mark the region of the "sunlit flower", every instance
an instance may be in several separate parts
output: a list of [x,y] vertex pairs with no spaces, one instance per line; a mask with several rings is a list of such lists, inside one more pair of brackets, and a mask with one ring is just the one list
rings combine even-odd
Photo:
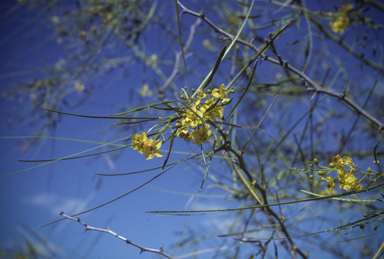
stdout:
[[144,154],[147,160],[151,159],[155,157],[161,157],[163,156],[159,149],[161,146],[163,141],[159,140],[148,139],[144,142],[143,146],[144,150]]
[[326,178],[322,177],[321,179],[326,181],[330,184],[328,184],[328,187],[331,191],[335,186],[335,182],[336,184],[337,179],[333,179],[333,178],[329,176]]
[[144,153],[144,146],[143,148],[144,143],[147,139],[147,136],[145,132],[144,131],[141,135],[137,134],[134,135],[132,139],[132,148],[135,150],[139,150],[137,151],[141,154]]
[[206,143],[207,140],[211,134],[211,130],[209,130],[210,125],[206,124],[202,129],[197,130],[193,132],[192,133],[193,136],[195,140],[195,144],[197,145],[201,145],[202,143]]
[[158,62],[158,58],[157,54],[153,54],[150,56],[150,60],[154,63],[157,63]]
[[211,43],[209,39],[204,39],[203,42],[203,46],[209,50],[213,50],[212,44]]
[[132,148],[135,150],[139,150],[137,151],[141,154],[145,153],[144,154],[147,160],[151,159],[155,157],[161,157],[163,156],[159,149],[162,145],[162,141],[160,140],[148,139],[146,134],[144,131],[141,135],[137,134],[134,135],[132,139]]
[[220,88],[221,89],[217,89],[217,88],[213,90],[211,95],[214,97],[218,98],[222,98],[221,101],[221,102],[225,103],[229,101],[231,99],[226,98],[227,94],[226,90],[224,88],[224,84],[222,84]]
[[80,91],[84,91],[85,87],[84,85],[77,82],[76,81],[75,88],[76,90],[82,92]]
[[342,158],[338,153],[333,159],[334,164],[335,162],[336,168],[336,169],[340,170],[344,170],[344,166],[346,166],[350,168],[351,170],[355,170],[356,166],[355,164],[350,157],[346,156],[345,156]]
[[359,183],[356,177],[351,173],[346,170],[338,170],[339,186],[339,188],[342,188],[348,191],[349,190],[353,189],[358,191],[362,189],[362,185],[360,184]]
[[198,99],[200,100],[206,98],[204,99],[208,99],[209,95],[208,97],[208,94],[204,93],[201,87],[198,91]]
[[213,109],[207,112],[206,113],[204,117],[204,119],[209,119],[214,120],[216,118],[222,118],[223,116],[223,106],[215,106]]
[[187,114],[187,116],[184,120],[183,118],[183,124],[187,125],[194,128],[195,127],[202,123],[200,118],[196,115],[199,115],[202,119],[204,116],[204,111],[206,111],[202,109],[198,110],[197,107],[192,107],[191,110],[189,108],[188,110],[186,114]]
[[348,27],[350,23],[350,20],[347,13],[352,9],[353,9],[353,5],[349,5],[351,4],[343,6],[340,12],[335,15],[337,16],[336,19],[334,21],[330,22],[330,26],[333,32],[336,33],[342,34],[344,31],[344,29]]
[[149,91],[149,87],[148,84],[144,84],[142,88],[140,89],[140,93],[142,97],[151,96],[152,96],[153,93],[150,89]]
[[52,22],[54,23],[58,23],[60,21],[59,17],[55,16],[52,17]]
[[146,58],[146,64],[151,67],[155,69],[157,68],[158,58],[157,54],[153,54],[148,58]]

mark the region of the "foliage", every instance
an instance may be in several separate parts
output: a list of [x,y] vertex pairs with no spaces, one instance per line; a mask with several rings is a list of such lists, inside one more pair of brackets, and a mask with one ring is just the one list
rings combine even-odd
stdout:
[[[227,213],[230,225],[216,226],[216,233],[188,232],[188,225],[178,244],[164,249],[179,254],[199,255],[211,234],[217,242],[216,258],[249,258],[277,256],[307,258],[315,246],[316,252],[341,258],[351,256],[335,240],[353,242],[339,235],[351,233],[365,241],[359,257],[374,256],[381,244],[377,234],[384,213],[381,200],[384,173],[378,161],[382,158],[383,136],[383,48],[382,17],[384,6],[378,1],[361,0],[351,1],[209,1],[140,1],[94,0],[67,2],[44,0],[24,0],[18,4],[20,9],[44,10],[56,42],[69,53],[66,57],[42,73],[4,91],[3,96],[12,100],[21,100],[26,110],[22,121],[40,124],[36,134],[48,134],[56,127],[62,115],[118,120],[113,126],[116,138],[125,140],[124,148],[132,148],[145,156],[146,160],[153,159],[161,163],[152,169],[161,173],[132,191],[139,189],[180,163],[187,163],[201,179],[202,183],[192,210],[147,211],[151,213],[194,216],[198,214]],[[142,86],[132,85],[130,94],[142,98],[137,102],[130,102],[110,116],[81,115],[71,111],[85,104],[102,85],[109,73],[116,73],[128,82],[137,76],[138,70],[142,71]],[[207,182],[216,186],[226,194],[227,203],[238,205],[234,208],[200,210],[194,209]],[[187,155],[175,161],[174,142],[182,146]],[[335,239],[327,240],[320,235],[331,231]],[[73,93],[81,93],[81,98],[73,98]],[[39,143],[37,137],[29,146]],[[365,171],[359,164],[369,165]],[[168,145],[168,151],[159,149]],[[96,154],[106,154],[114,149]],[[118,177],[130,177],[125,173]],[[200,152],[193,152],[197,146]]]

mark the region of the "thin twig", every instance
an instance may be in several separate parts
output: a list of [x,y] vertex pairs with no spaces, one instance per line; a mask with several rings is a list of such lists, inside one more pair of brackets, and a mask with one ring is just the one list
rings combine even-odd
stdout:
[[156,249],[148,248],[145,247],[135,243],[116,233],[110,230],[109,227],[106,229],[97,228],[90,226],[83,222],[78,218],[76,219],[61,212],[60,215],[71,220],[78,222],[84,226],[86,227],[85,231],[92,230],[108,233],[124,241],[128,244],[130,244],[140,249],[140,254],[144,252],[150,252],[160,254],[168,258],[173,258],[165,252],[164,253],[163,248],[161,245],[160,249]]
[[[353,108],[358,113],[366,118],[370,121],[378,126],[378,131],[384,130],[384,124],[363,109],[354,102],[345,96],[345,94],[325,89],[316,83],[303,72],[298,69],[287,63],[283,62],[283,67],[287,69],[300,76],[300,78],[313,87],[307,87],[307,91],[313,91],[317,93],[323,93],[337,98],[343,101]],[[191,11],[187,8],[179,1],[177,2],[182,9],[181,14],[189,14],[196,17],[200,18],[215,30],[215,32],[219,33],[232,40],[234,36],[220,28],[216,25],[203,14]],[[251,42],[246,41],[238,37],[235,41],[252,49],[257,53],[260,49]],[[280,61],[272,58],[262,53],[260,56],[262,60],[265,60],[278,65],[282,65]]]

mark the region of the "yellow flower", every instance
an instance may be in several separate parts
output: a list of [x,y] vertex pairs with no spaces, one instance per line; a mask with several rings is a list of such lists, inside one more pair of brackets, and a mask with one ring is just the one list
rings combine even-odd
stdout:
[[351,173],[346,170],[338,170],[339,186],[339,188],[342,188],[348,191],[349,190],[353,189],[357,191],[362,189],[362,185],[360,184],[359,183],[356,177]]
[[148,139],[144,142],[143,146],[144,150],[144,154],[147,160],[151,159],[155,157],[161,157],[163,156],[159,149],[161,146],[163,141],[159,140]]
[[225,98],[227,95],[227,94],[224,88],[224,84],[222,84],[220,88],[221,89],[217,89],[217,88],[213,90],[211,95],[214,97],[218,98],[222,98],[221,101],[221,102],[225,103],[229,101],[231,99]]
[[209,50],[213,50],[212,44],[211,43],[209,39],[204,39],[203,42],[203,46]]
[[86,88],[85,87],[84,85],[77,82],[75,85],[75,88],[76,90],[81,92],[82,91]]
[[132,139],[132,147],[134,150],[138,150],[140,154],[144,153],[144,148],[143,146],[145,141],[147,141],[147,136],[145,132],[144,131],[141,135],[137,134],[134,135]]
[[188,126],[184,126],[184,124],[182,124],[182,126],[177,129],[176,134],[178,137],[183,137],[187,132],[188,134]]
[[186,133],[182,132],[178,134],[178,137],[182,138],[184,141],[189,142],[189,141],[193,141],[194,138],[192,134],[187,132]]
[[356,166],[355,165],[351,158],[347,156],[344,156],[342,159],[339,154],[335,156],[333,160],[336,165],[336,168],[343,169],[344,169],[344,165],[347,166],[352,169],[355,169]]
[[150,60],[154,63],[157,63],[158,62],[158,58],[157,54],[153,54],[150,56]]
[[150,89],[149,91],[149,87],[148,84],[144,84],[141,90],[140,91],[141,96],[144,97],[148,96],[152,96],[153,93]]
[[52,19],[53,24],[54,23],[58,23],[60,20],[60,18],[56,16],[53,16]]
[[198,100],[204,99],[204,98],[208,99],[209,95],[208,97],[208,94],[204,93],[202,89],[200,88],[198,91]]
[[183,121],[183,125],[187,126],[195,127],[202,123],[200,118],[197,116],[195,115],[198,114],[202,119],[204,116],[204,114],[205,110],[203,109],[198,110],[196,107],[192,107],[191,110],[189,108],[186,114],[187,114],[187,116],[186,118],[181,121]]
[[321,179],[326,181],[330,184],[328,184],[328,187],[331,191],[335,186],[335,182],[336,184],[337,179],[333,179],[333,178],[329,176],[326,178],[322,177]]
[[209,137],[211,133],[211,130],[209,130],[210,125],[206,124],[205,127],[199,130],[192,132],[192,136],[194,137],[196,145],[201,145],[202,143],[206,143],[206,142]]
[[216,107],[209,111],[205,114],[204,119],[209,119],[214,120],[216,118],[222,118],[223,116],[223,106],[216,106]]
[[330,22],[330,26],[333,32],[336,33],[342,34],[345,31],[343,30],[349,26],[349,24],[350,24],[348,15],[346,13],[342,12],[343,13],[339,13],[338,16],[335,21]]
[[146,134],[144,131],[141,135],[137,134],[134,135],[132,139],[132,147],[134,150],[138,150],[140,154],[144,154],[147,160],[151,159],[155,157],[161,157],[163,156],[159,149],[162,145],[162,141],[158,140],[148,139]]

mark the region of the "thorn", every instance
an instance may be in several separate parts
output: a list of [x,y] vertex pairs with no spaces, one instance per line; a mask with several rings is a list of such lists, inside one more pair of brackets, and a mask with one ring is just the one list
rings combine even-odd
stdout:
[[306,86],[306,80],[305,79],[301,77],[300,80],[301,78],[302,84]]
[[201,18],[204,18],[205,16],[205,7],[200,13]]
[[159,250],[162,252],[163,252],[163,243]]
[[80,222],[81,222],[80,218],[77,218],[77,221]]
[[261,57],[261,61],[262,61],[266,60],[268,56],[267,55],[263,55],[265,56]]
[[63,215],[64,213],[64,211],[61,211],[59,215]]
[[146,251],[142,249],[141,248],[140,255],[144,252]]

